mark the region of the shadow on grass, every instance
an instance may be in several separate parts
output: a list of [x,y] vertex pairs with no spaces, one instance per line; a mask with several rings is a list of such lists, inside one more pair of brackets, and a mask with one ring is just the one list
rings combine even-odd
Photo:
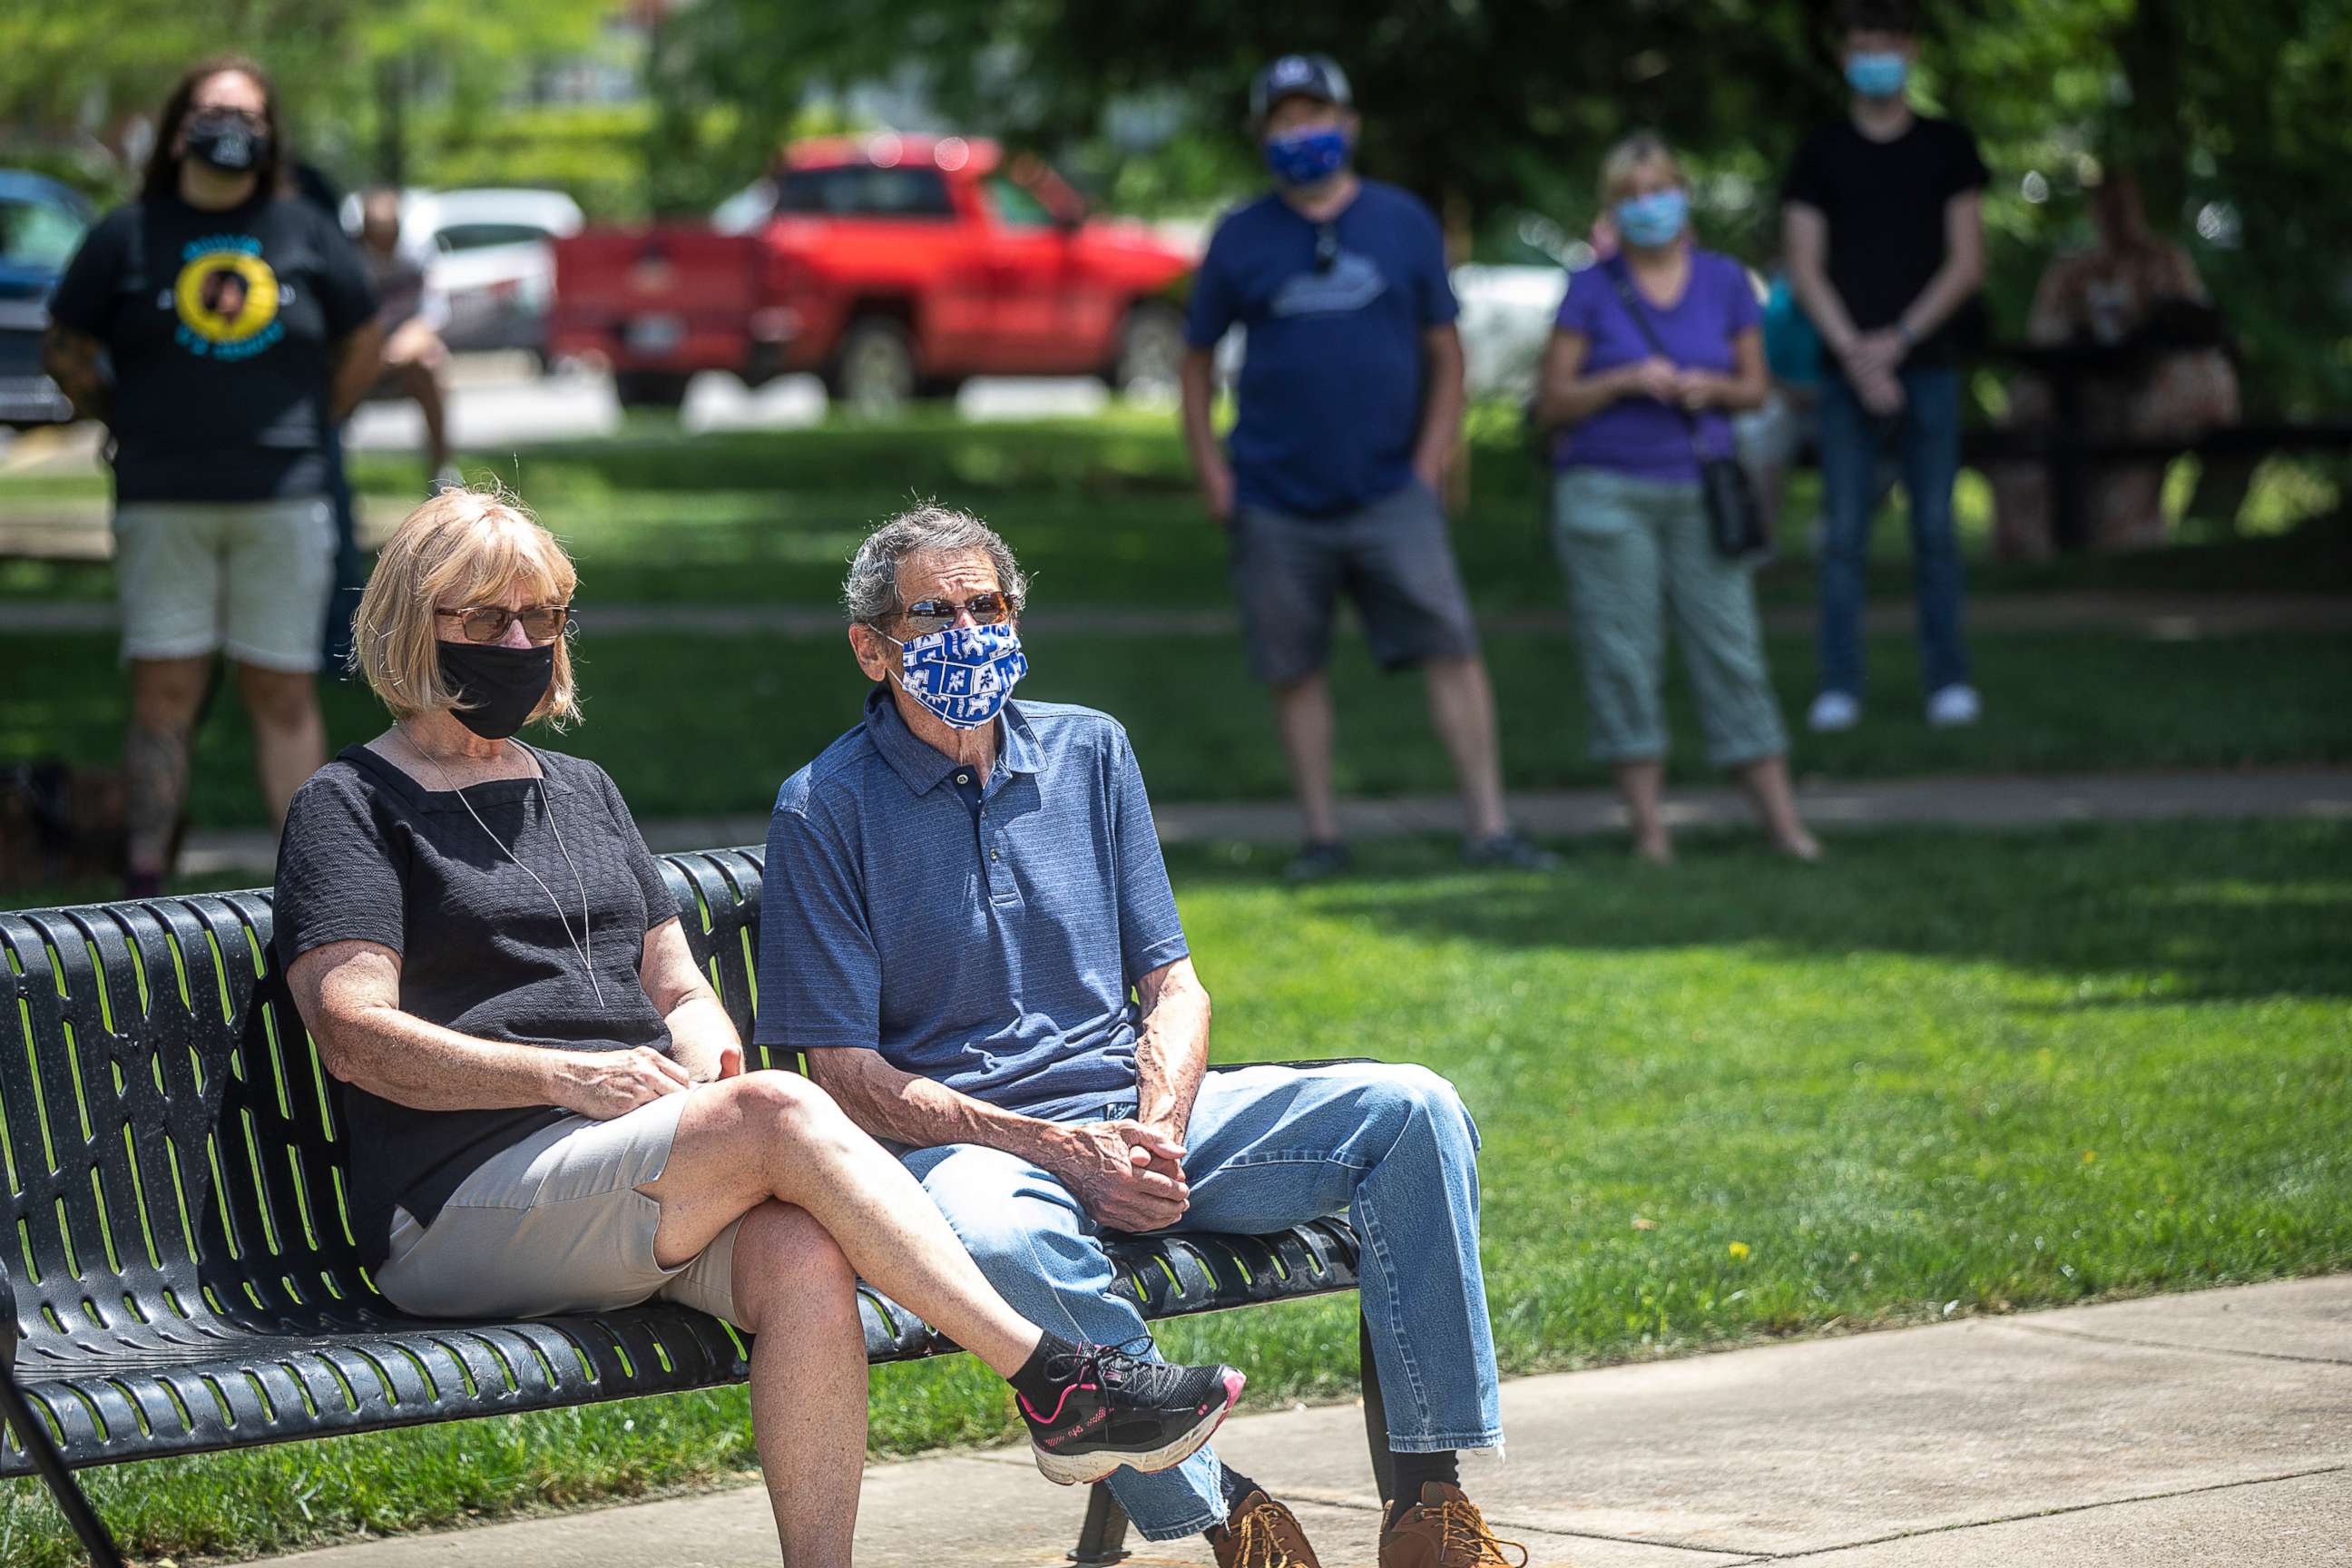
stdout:
[[[1893,953],[2077,977],[2075,995],[2029,1009],[2050,1014],[2226,999],[2352,996],[2352,826],[2314,821],[2087,826],[1998,832],[1911,828],[1831,836],[1829,860],[1812,868],[1777,859],[1743,836],[1686,835],[1679,864],[1664,869],[1631,863],[1615,845],[1580,847],[1558,875],[1480,877],[1461,872],[1445,846],[1413,844],[1370,847],[1362,877],[1296,894],[1312,911],[1432,942],[1545,952],[1717,949],[1815,963],[1859,953]],[[1265,881],[1274,874],[1270,857],[1236,868],[1231,850],[1178,851],[1177,887]]]

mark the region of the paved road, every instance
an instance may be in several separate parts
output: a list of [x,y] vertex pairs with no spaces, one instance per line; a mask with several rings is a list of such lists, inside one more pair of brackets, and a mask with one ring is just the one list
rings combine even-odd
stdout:
[[[504,447],[614,435],[624,424],[607,376],[583,372],[536,377],[518,354],[460,358],[452,377],[449,414],[451,438],[462,449],[495,451]],[[679,419],[686,430],[791,428],[816,424],[826,412],[826,396],[814,375],[791,375],[752,393],[733,376],[706,373],[692,383]],[[1088,416],[1102,411],[1109,400],[1104,385],[1090,378],[1013,379],[983,377],[967,384],[957,399],[957,413],[968,419],[980,420]],[[55,471],[90,465],[100,438],[92,426],[13,439],[0,434],[0,473],[37,467]],[[347,439],[354,450],[415,451],[423,440],[422,418],[411,403],[379,402],[362,405],[350,424]]]
[[[1824,1340],[1511,1382],[1504,1389],[1507,1461],[1465,1460],[1465,1481],[1499,1534],[1527,1543],[1534,1568],[1709,1568],[1793,1562],[1817,1568],[2303,1568],[2352,1562],[2352,1282],[2341,1276]],[[438,1535],[357,1544],[278,1560],[282,1568],[739,1568],[774,1563],[775,1543],[764,1493],[750,1489]],[[994,1449],[868,1468],[856,1554],[863,1565],[1046,1568],[1075,1541],[1082,1498],[1041,1483],[1020,1451]],[[1218,1445],[1233,1462],[1292,1500],[1328,1568],[1372,1568],[1377,1512],[1354,1407],[1250,1415],[1229,1423]],[[1212,1557],[1199,1539],[1159,1545],[1135,1541],[1137,1568],[1207,1568]]]

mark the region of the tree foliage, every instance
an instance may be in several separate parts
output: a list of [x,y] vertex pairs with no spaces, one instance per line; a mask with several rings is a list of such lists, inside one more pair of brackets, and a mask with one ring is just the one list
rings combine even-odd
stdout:
[[[1605,145],[1635,127],[1660,130],[1701,170],[1708,237],[1759,259],[1770,250],[1777,174],[1806,130],[1842,110],[1832,0],[1444,0],[1369,8],[1357,0],[874,0],[855,8],[701,0],[675,17],[662,82],[701,114],[725,110],[726,135],[694,151],[749,170],[811,92],[911,75],[944,118],[1055,153],[1113,191],[1169,163],[1245,189],[1244,95],[1250,72],[1286,49],[1326,49],[1349,69],[1366,114],[1362,163],[1428,197],[1460,232],[1507,233],[1511,213],[1532,208],[1573,233],[1592,216],[1591,174]],[[2352,208],[2327,199],[2328,176],[2352,150],[2352,0],[1929,0],[1922,84],[1930,98],[1976,127],[1992,167],[1996,317],[2014,331],[2039,270],[2055,248],[2084,239],[2079,193],[2103,168],[2127,162],[2142,178],[2157,227],[2189,243],[2245,342],[2255,397],[2309,411],[2352,397]],[[1172,106],[1179,134],[1155,151],[1119,146],[1106,116],[1135,102]]]

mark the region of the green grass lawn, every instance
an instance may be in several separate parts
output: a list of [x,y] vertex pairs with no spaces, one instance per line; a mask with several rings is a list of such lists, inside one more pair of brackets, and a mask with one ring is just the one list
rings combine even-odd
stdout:
[[[1770,647],[1798,772],[1849,778],[1932,773],[2231,766],[2352,761],[2352,639],[2286,635],[2182,643],[2144,642],[2100,633],[1981,638],[1977,676],[1990,700],[1988,721],[1971,731],[1929,731],[1920,721],[1916,664],[1907,637],[1874,638],[1868,652],[1880,710],[1862,730],[1828,738],[1801,731],[1813,661],[1807,638],[1778,636]],[[596,635],[591,608],[578,650],[588,721],[546,742],[605,764],[639,816],[765,813],[777,784],[856,721],[865,688],[843,642],[756,636]],[[1100,706],[1129,726],[1155,795],[1165,800],[1280,798],[1287,790],[1264,693],[1246,679],[1236,638],[1211,635],[1129,647],[1087,633],[1049,632],[1028,638],[1034,669],[1023,695]],[[43,671],[41,679],[0,684],[0,757],[55,754],[108,766],[117,758],[125,701],[108,637],[0,637],[0,664]],[[1489,638],[1509,783],[1522,789],[1602,784],[1604,773],[1585,759],[1584,707],[1572,648],[1564,634],[1518,633]],[[1351,794],[1448,790],[1448,765],[1429,730],[1419,678],[1381,676],[1359,639],[1348,638],[1334,666],[1341,721],[1339,784]],[[198,744],[193,819],[211,826],[265,821],[236,700],[225,692]],[[383,712],[363,690],[340,686],[328,689],[329,728],[337,746],[377,733]],[[1695,717],[1679,678],[1670,684],[1681,779],[1706,778]],[[681,700],[723,689],[726,700]]]
[[[933,413],[887,425],[843,424],[805,430],[684,436],[656,426],[610,439],[464,456],[469,478],[496,472],[575,548],[590,600],[829,603],[837,593],[844,563],[866,528],[916,497],[935,497],[981,511],[1007,534],[1036,578],[1040,602],[1068,605],[1139,601],[1164,606],[1226,603],[1223,543],[1199,508],[1171,416],[1120,411],[1085,420],[971,425]],[[2352,552],[2337,501],[2338,465],[2280,463],[2268,467],[2244,513],[2255,537],[2134,557],[2075,559],[2034,567],[1990,562],[1990,492],[1973,474],[1959,488],[1957,510],[1979,593],[2072,588],[2352,591]],[[1465,576],[1482,608],[1548,606],[1559,602],[1559,576],[1542,520],[1546,474],[1526,457],[1510,423],[1483,411],[1475,425],[1470,506],[1454,531]],[[1809,600],[1816,483],[1801,473],[1790,487],[1780,561],[1759,581],[1766,598]],[[104,597],[112,590],[105,564],[0,562],[0,597]],[[0,480],[0,509],[105,494],[102,478],[47,475]],[[372,454],[354,461],[354,480],[364,492],[396,498],[421,494],[416,463]],[[1907,589],[1907,545],[1899,508],[1881,521],[1873,590],[1896,595]]]
[[[1218,999],[1217,1053],[1252,1060],[1360,1053],[1430,1064],[1458,1083],[1484,1131],[1485,1237],[1498,1352],[1513,1373],[1682,1353],[1774,1336],[1898,1323],[2352,1268],[2352,831],[2338,824],[2092,826],[2012,835],[1912,830],[1843,837],[1822,868],[1785,865],[1735,837],[1693,837],[1668,874],[1595,847],[1552,878],[1465,876],[1441,842],[1372,846],[1358,879],[1292,894],[1237,848],[1179,851],[1171,866],[1204,977]],[[247,1553],[726,1479],[751,1462],[743,1394],[734,1391],[143,1466],[94,1476],[98,1500],[139,1556]],[[1234,1314],[1167,1330],[1171,1352],[1228,1357],[1252,1373],[1254,1408],[1351,1391],[1352,1304],[1336,1300]],[[886,1455],[1010,1435],[1008,1402],[961,1359],[876,1375],[874,1447]],[[62,1568],[74,1559],[42,1494],[22,1480],[0,1488],[0,1559],[16,1568]]]

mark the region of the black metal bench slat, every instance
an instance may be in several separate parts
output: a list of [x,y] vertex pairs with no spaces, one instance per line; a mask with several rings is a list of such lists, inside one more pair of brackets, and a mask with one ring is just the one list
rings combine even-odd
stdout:
[[[385,1303],[363,1275],[345,1217],[337,1096],[268,956],[271,908],[266,893],[238,893],[0,915],[0,972],[20,1040],[0,1043],[1,1311],[12,1291],[17,1383],[72,1468],[721,1385],[746,1377],[745,1339],[709,1317],[668,1304],[515,1323],[413,1320]],[[1353,1289],[1357,1242],[1342,1220],[1263,1237],[1191,1237],[1115,1247],[1121,1283],[1152,1320]],[[663,858],[694,951],[748,1040],[756,987],[753,947],[762,869],[756,851],[727,850]],[[872,1294],[861,1304],[870,1360],[913,1360],[954,1349],[912,1314]],[[33,1459],[13,1432],[0,1445],[0,1477],[29,1473]]]

